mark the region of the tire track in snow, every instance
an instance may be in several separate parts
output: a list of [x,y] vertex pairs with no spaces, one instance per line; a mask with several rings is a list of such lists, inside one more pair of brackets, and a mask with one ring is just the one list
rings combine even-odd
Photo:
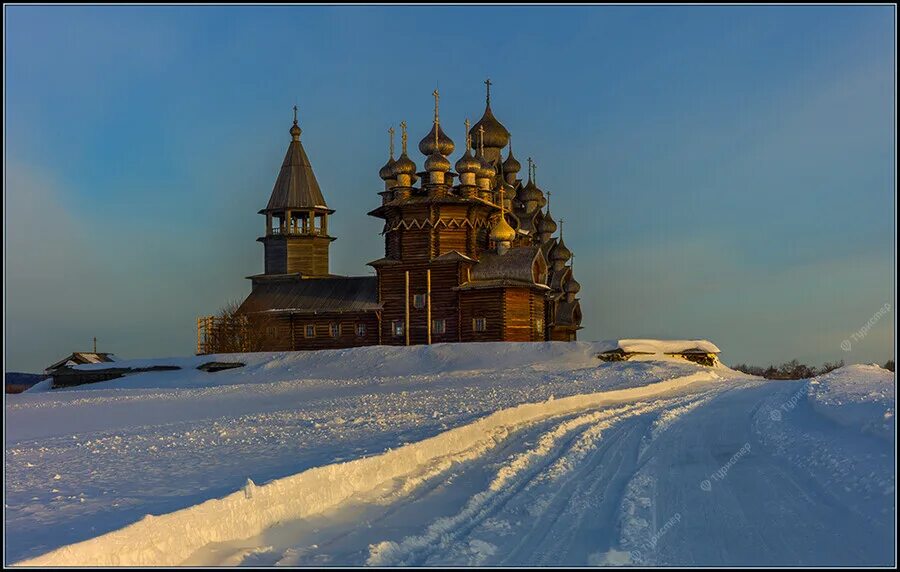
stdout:
[[[559,423],[542,435],[535,446],[520,453],[501,466],[486,489],[472,496],[460,512],[453,516],[437,519],[426,529],[425,534],[409,536],[399,541],[382,541],[371,546],[367,565],[407,565],[434,564],[428,559],[453,550],[453,543],[459,544],[466,534],[503,508],[504,504],[519,493],[543,484],[545,486],[567,475],[593,450],[604,431],[625,420],[653,412],[684,400],[683,398],[639,403],[593,411]],[[576,480],[572,474],[569,480]]]
[[505,565],[561,565],[582,566],[589,563],[589,555],[599,550],[606,550],[618,542],[613,529],[605,524],[615,521],[627,484],[641,465],[640,460],[648,442],[674,422],[681,415],[708,401],[712,392],[664,401],[648,412],[656,415],[640,415],[606,431],[605,422],[587,430],[573,452],[580,463],[571,463],[572,470],[569,474],[555,475],[554,479],[539,478],[532,485],[542,484],[549,492],[534,505],[546,504],[549,510],[541,511],[539,522],[534,523],[517,547],[509,552],[499,563]]

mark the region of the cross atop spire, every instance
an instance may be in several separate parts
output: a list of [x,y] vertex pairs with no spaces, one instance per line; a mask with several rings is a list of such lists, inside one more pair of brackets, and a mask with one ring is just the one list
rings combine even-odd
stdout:
[[560,240],[562,240],[563,236],[563,225],[566,219],[560,218],[559,222],[559,226]]
[[534,173],[533,176],[533,180],[536,185],[536,171],[537,167],[535,162],[532,162],[532,169]]
[[290,133],[294,141],[299,141],[302,131],[298,124],[297,109],[298,111],[297,105],[293,105],[293,123],[290,129]]
[[435,100],[434,111],[434,122],[437,126],[439,123],[439,90],[435,89],[432,94]]
[[531,157],[527,157],[528,168],[528,172],[529,180],[533,179],[532,178],[533,165],[533,161]]
[[485,130],[483,125],[479,127],[479,134],[480,138],[479,145],[479,150],[483,155],[483,148],[484,134]]
[[550,198],[552,194],[550,191],[545,192],[547,199],[546,208],[547,206],[546,212],[549,213],[550,211]]
[[486,86],[486,102],[489,106],[490,102],[490,87],[492,83],[490,79],[489,78],[484,81],[484,82]]
[[434,115],[434,136],[435,152],[438,153],[439,151],[439,134],[440,130],[439,125],[439,93],[438,89],[435,89],[432,95],[433,95],[435,100]]
[[468,118],[467,117],[465,121],[466,135],[466,147],[467,153],[471,146],[471,134],[469,133],[470,129],[470,122]]
[[392,125],[388,130],[390,138],[390,159],[393,160],[394,156],[394,135],[395,131]]
[[400,122],[401,130],[402,155],[407,155],[407,125],[405,121]]

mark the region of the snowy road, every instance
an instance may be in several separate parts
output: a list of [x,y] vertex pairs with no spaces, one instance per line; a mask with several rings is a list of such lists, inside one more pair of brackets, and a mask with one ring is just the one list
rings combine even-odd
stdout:
[[[12,546],[21,564],[366,565],[657,565],[888,565],[894,561],[894,377],[878,367],[854,366],[813,381],[773,382],[671,360],[597,365],[590,345],[534,346],[503,345],[508,353],[492,371],[484,363],[499,360],[487,344],[459,355],[454,347],[418,349],[408,373],[394,371],[381,378],[352,377],[333,369],[326,380],[298,380],[290,370],[313,354],[261,359],[255,374],[217,374],[216,385],[196,389],[205,376],[138,378],[144,386],[39,394],[6,406],[20,421],[18,438],[7,436],[7,523],[18,526]],[[102,503],[105,493],[87,502],[43,503],[41,489],[109,484],[116,500],[126,492],[132,504]],[[85,418],[76,436],[48,422],[60,414]],[[203,482],[217,485],[176,499],[180,505],[140,518]],[[77,536],[60,548],[45,545],[61,535]],[[367,368],[361,348],[349,368]],[[51,476],[63,460],[68,468],[58,480]],[[162,454],[150,443],[170,443]],[[426,365],[442,372],[423,376]]]
[[[858,473],[890,475],[893,458],[878,439],[847,439],[799,403],[776,421],[771,414],[803,390],[804,383],[743,381],[726,388],[708,389],[686,396],[598,409],[546,420],[522,430],[485,455],[444,472],[404,497],[391,489],[374,498],[361,499],[327,515],[278,527],[245,542],[206,546],[186,563],[202,565],[534,565],[671,564],[694,565],[850,565],[891,563],[893,556],[893,483],[859,481]],[[854,466],[855,470],[839,483],[828,460]],[[784,448],[798,448],[793,458]]]

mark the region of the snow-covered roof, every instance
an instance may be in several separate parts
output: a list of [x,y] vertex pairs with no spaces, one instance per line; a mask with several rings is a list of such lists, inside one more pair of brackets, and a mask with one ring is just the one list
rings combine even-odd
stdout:
[[627,353],[670,354],[695,353],[720,353],[721,351],[716,345],[707,340],[670,340],[648,339],[622,339],[606,341],[601,343],[600,353],[610,352],[618,350]]
[[49,372],[60,367],[67,367],[84,364],[93,364],[113,362],[118,360],[112,353],[98,352],[74,352],[69,356],[45,368],[45,372]]

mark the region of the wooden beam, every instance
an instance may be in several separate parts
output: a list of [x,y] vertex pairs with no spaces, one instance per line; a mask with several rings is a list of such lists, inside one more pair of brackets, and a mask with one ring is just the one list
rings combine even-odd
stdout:
[[426,286],[427,324],[427,345],[432,343],[431,335],[432,337],[431,306],[431,269],[426,269]]
[[409,275],[408,269],[405,273],[405,322],[404,327],[405,341],[405,345],[410,345],[410,334],[409,330],[410,322],[410,311],[409,304],[410,306]]

